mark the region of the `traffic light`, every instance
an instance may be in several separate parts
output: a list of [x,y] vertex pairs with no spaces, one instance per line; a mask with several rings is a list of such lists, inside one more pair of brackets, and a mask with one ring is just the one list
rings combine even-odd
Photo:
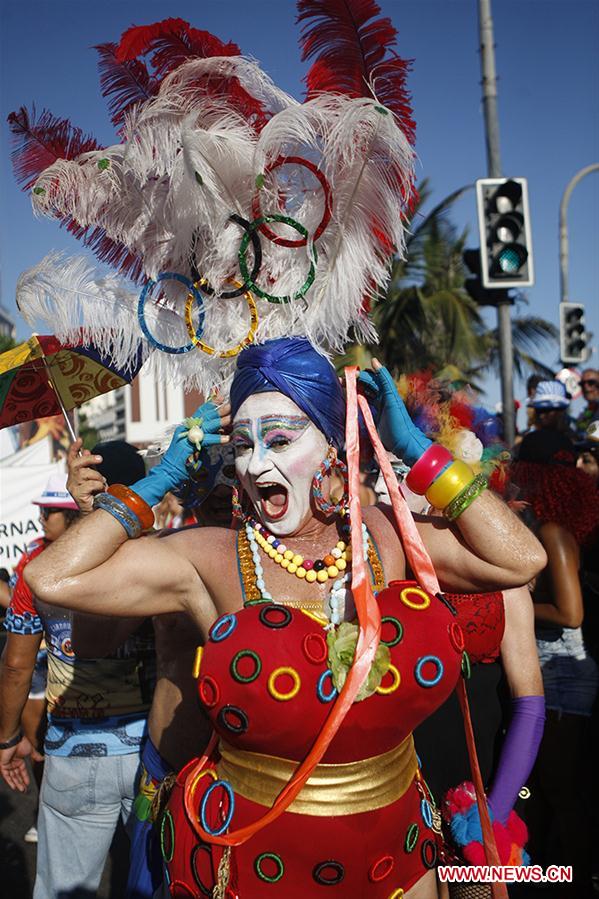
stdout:
[[584,314],[584,305],[579,303],[561,302],[560,307],[560,356],[563,363],[582,363],[588,358],[589,354],[588,342],[590,335],[586,332]]
[[496,289],[491,290],[484,287],[481,280],[481,254],[479,249],[466,249],[463,253],[463,260],[465,265],[471,273],[471,277],[467,278],[464,283],[464,288],[472,299],[480,306],[497,306],[501,303],[509,302],[510,304],[514,302],[507,289],[500,290]]
[[476,180],[478,218],[480,235],[482,284],[484,288],[492,289],[531,286],[534,282],[533,262],[527,182],[524,178],[490,178]]

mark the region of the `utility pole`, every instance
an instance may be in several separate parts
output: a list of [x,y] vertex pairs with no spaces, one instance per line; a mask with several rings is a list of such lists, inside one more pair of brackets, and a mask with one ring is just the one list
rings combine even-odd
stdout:
[[[502,177],[499,136],[499,125],[497,109],[497,92],[493,24],[491,9],[491,0],[478,0],[480,45],[483,99],[488,177],[497,178]],[[513,357],[510,306],[509,301],[499,301],[497,309],[500,359],[501,390],[505,441],[509,447],[513,446],[515,438],[515,418],[513,384]]]
[[560,303],[569,302],[568,268],[569,262],[569,247],[567,221],[567,211],[570,197],[575,186],[588,174],[599,169],[599,163],[595,163],[580,169],[572,178],[567,185],[561,200],[559,214],[559,246],[560,268]]

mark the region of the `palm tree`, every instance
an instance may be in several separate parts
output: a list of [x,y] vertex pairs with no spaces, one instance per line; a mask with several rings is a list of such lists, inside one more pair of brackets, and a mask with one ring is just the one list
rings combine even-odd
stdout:
[[[459,234],[447,216],[453,204],[470,186],[462,187],[446,198],[424,217],[418,212],[431,193],[425,180],[420,187],[418,204],[406,242],[406,260],[394,259],[389,288],[374,307],[373,318],[380,336],[378,344],[352,344],[339,363],[366,366],[376,354],[396,376],[403,372],[428,370],[451,381],[469,383],[475,388],[484,371],[498,366],[499,357],[497,332],[487,328],[477,305],[464,290],[466,273],[462,257],[467,237],[467,229]],[[526,316],[512,318],[515,371],[521,376],[529,370],[548,375],[551,371],[532,354],[555,339],[558,333],[554,326],[540,318]],[[519,296],[518,303],[526,303],[525,297]],[[414,227],[420,215],[421,221]]]

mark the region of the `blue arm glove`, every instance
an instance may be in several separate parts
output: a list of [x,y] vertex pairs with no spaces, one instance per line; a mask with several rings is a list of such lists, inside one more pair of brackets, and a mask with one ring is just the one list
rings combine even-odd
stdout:
[[[168,491],[172,490],[189,477],[186,467],[186,461],[195,448],[186,436],[189,429],[186,423],[177,427],[168,449],[160,463],[153,468],[147,476],[133,485],[131,489],[151,506],[156,505]],[[218,432],[221,426],[221,419],[216,407],[212,402],[207,402],[198,408],[192,417],[198,420],[198,424],[204,434],[201,444],[204,447],[222,442]]]
[[385,448],[400,458],[406,464],[411,467],[432,443],[412,421],[402,399],[388,370],[384,367],[376,372],[361,372],[358,379],[370,404],[374,406],[374,420]]

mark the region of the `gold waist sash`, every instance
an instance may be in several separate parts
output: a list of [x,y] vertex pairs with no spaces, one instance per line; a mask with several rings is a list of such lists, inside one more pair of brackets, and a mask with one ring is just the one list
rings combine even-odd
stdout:
[[[318,764],[300,793],[288,808],[288,812],[318,816],[334,816],[354,814],[384,807],[399,799],[408,790],[417,770],[417,762],[412,735],[399,745],[386,753],[359,761],[340,764]],[[228,781],[236,793],[262,806],[271,807],[277,796],[289,781],[298,766],[297,762],[274,756],[235,749],[221,739],[220,746],[221,758],[217,766],[218,777]]]

